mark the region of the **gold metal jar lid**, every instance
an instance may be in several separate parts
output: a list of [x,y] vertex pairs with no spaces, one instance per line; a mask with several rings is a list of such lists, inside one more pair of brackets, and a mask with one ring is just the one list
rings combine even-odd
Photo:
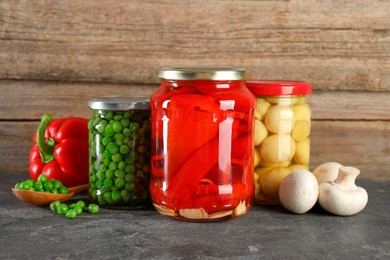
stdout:
[[185,67],[181,68],[164,68],[160,69],[158,74],[158,78],[172,80],[241,80],[245,79],[247,74],[245,68],[236,68],[232,67],[216,68],[209,67],[199,68],[194,68]]

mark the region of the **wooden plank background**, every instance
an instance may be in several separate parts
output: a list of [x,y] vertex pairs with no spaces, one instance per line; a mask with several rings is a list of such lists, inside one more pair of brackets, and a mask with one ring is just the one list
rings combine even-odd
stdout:
[[252,78],[305,80],[313,84],[315,90],[309,101],[313,110],[311,167],[329,160],[355,166],[362,170],[362,177],[390,180],[390,2],[381,0],[365,1],[277,0],[239,1],[229,0],[208,1],[200,0],[164,1],[120,0],[52,1],[22,1],[2,0],[0,7],[0,172],[26,173],[28,168],[28,154],[32,143],[31,138],[43,113],[50,112],[54,117],[75,116],[90,117],[90,111],[87,106],[87,100],[94,96],[111,94],[132,95],[149,95],[158,87],[157,70],[163,66],[223,66],[228,65],[246,67],[252,72]]

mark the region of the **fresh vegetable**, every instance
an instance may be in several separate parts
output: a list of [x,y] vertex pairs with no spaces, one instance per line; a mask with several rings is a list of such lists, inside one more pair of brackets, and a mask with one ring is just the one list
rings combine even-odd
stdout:
[[92,200],[99,205],[121,205],[131,207],[139,207],[150,203],[149,187],[150,173],[150,150],[151,140],[150,135],[151,127],[149,110],[114,111],[106,110],[100,110],[95,112],[93,117],[90,119],[88,127],[90,132],[90,163],[89,176],[90,180],[89,193]]
[[368,200],[368,196],[367,192],[363,187],[359,187],[355,184],[355,180],[360,173],[359,169],[352,167],[346,167],[344,166],[339,168],[339,172],[336,179],[333,181],[324,182],[319,185],[319,196],[318,201],[322,208],[331,213],[342,216],[350,216],[356,214],[364,209],[367,204]]
[[52,179],[60,180],[66,187],[76,186],[88,183],[88,134],[87,119],[74,117],[53,120],[49,114],[44,114],[42,118],[36,134],[34,137],[34,144],[30,152],[30,165],[29,172],[32,179],[36,180],[41,173],[45,174],[49,180]]
[[15,185],[15,189],[29,190],[32,191],[43,192],[57,194],[68,194],[69,190],[61,183],[61,181],[53,179],[49,180],[47,179],[46,175],[42,174],[40,174],[37,179],[36,181],[30,179],[20,183],[16,183]]
[[315,177],[310,171],[303,169],[299,169],[294,171],[289,174],[281,181],[279,191],[279,198],[282,205],[288,210],[294,213],[301,214],[305,213],[311,209],[316,203],[318,198],[319,190],[317,181]]
[[89,213],[94,214],[98,213],[100,210],[99,206],[96,204],[90,203],[87,208],[85,202],[80,200],[75,203],[68,205],[59,201],[55,201],[51,203],[50,204],[50,209],[55,212],[56,212],[60,215],[64,215],[68,219],[73,219],[82,214],[83,210],[86,209]]
[[92,214],[95,214],[99,212],[100,210],[99,206],[96,204],[89,204],[88,207],[88,212]]

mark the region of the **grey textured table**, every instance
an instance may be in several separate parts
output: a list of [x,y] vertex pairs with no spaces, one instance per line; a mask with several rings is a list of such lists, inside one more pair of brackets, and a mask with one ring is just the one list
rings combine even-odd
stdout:
[[[290,214],[280,206],[264,206],[254,205],[249,213],[241,218],[227,222],[193,223],[177,221],[158,214],[154,209],[134,210],[114,210],[102,209],[100,213],[94,215],[85,213],[75,219],[70,220],[51,212],[48,207],[38,207],[24,204],[14,197],[9,189],[17,182],[28,178],[25,176],[0,173],[0,259],[173,259],[218,259],[222,258],[243,259],[390,259],[390,182],[367,180],[359,180],[358,184],[366,188],[369,195],[369,203],[363,212],[351,217],[338,217],[326,213],[318,207],[303,215]],[[80,194],[77,199],[87,198],[86,194]]]

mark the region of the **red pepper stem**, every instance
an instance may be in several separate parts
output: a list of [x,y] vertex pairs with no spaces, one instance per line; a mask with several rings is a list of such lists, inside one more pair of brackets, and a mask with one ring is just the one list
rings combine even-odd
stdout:
[[36,140],[38,145],[42,160],[43,163],[47,163],[53,160],[54,160],[54,151],[55,141],[51,138],[47,138],[45,141],[45,132],[48,125],[51,122],[52,118],[50,114],[44,114],[42,117],[40,125],[38,127]]

